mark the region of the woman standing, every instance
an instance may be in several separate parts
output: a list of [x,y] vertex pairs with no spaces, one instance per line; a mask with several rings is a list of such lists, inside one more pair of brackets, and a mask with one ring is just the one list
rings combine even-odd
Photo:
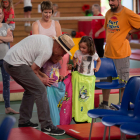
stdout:
[[[39,20],[38,20],[32,24],[32,34],[41,34],[46,35],[53,38],[53,36],[57,36],[57,37],[61,35],[62,35],[61,27],[59,22],[57,21],[52,20],[51,17],[53,13],[53,5],[51,1],[43,1],[41,4],[42,18]],[[60,75],[65,76],[67,75],[67,60],[69,60],[69,54],[67,54],[62,58],[62,62],[60,62],[61,66],[60,73]]]
[[57,37],[61,35],[62,34],[61,27],[58,21],[53,21],[55,20],[50,19],[53,13],[53,7],[52,2],[48,1],[43,1],[41,4],[42,18],[33,23],[32,28],[32,34],[41,34],[46,35],[50,37],[57,36]]

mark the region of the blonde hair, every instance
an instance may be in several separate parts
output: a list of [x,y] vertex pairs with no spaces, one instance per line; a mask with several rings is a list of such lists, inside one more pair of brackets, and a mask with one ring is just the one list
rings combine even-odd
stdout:
[[43,12],[45,10],[52,10],[52,14],[53,12],[53,3],[50,1],[49,0],[41,2],[41,11]]
[[[14,11],[13,2],[12,0],[8,0],[9,4],[8,9],[7,7],[7,11],[8,11],[12,8]],[[4,9],[4,7],[3,0],[1,2],[2,9]]]

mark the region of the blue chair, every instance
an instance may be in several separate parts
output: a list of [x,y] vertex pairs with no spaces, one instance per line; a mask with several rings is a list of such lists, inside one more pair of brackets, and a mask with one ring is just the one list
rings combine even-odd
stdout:
[[120,110],[115,110],[99,109],[93,109],[88,111],[88,116],[92,118],[92,121],[90,131],[89,140],[91,137],[92,127],[94,119],[95,118],[102,118],[106,116],[118,116],[122,115],[127,116],[133,116],[133,112],[135,111],[131,110],[127,110],[130,108],[130,102],[134,104],[135,104],[135,100],[138,92],[140,88],[140,76],[136,77],[131,77],[128,81],[125,88],[124,94],[123,96]]
[[[109,77],[116,78],[116,79],[111,81],[112,82],[105,82],[107,81],[99,82],[95,83],[95,85],[97,88],[104,89],[118,89],[123,87],[126,85],[123,83],[119,83],[119,80],[117,78],[118,76],[116,69],[116,68],[112,59],[108,58],[101,58],[101,64],[100,68],[98,72],[95,72],[96,79],[97,78],[105,78]],[[96,67],[96,63],[97,63],[95,60],[95,65]]]
[[10,132],[16,121],[16,119],[15,118],[11,116],[7,116],[3,121],[0,126],[0,140],[8,140],[8,135],[9,137]]
[[137,136],[140,135],[140,123],[133,122],[129,122],[127,123],[123,123],[125,124],[121,125],[120,129],[122,133],[126,134],[131,135]]
[[[130,122],[139,123],[140,125],[140,88],[138,92],[137,91],[137,95],[136,97],[134,110],[132,116],[127,115],[126,117],[126,115],[114,116],[109,116],[103,117],[102,122],[105,126],[105,129],[106,129],[107,126],[112,126],[116,125],[114,126],[119,126],[126,123]],[[134,93],[135,95],[135,91],[131,91],[133,95]],[[130,103],[126,102],[125,106],[129,104]],[[105,130],[104,135],[105,137],[106,131],[106,130]],[[137,83],[137,85],[140,85],[140,83]],[[127,98],[123,96],[123,99]],[[132,96],[131,98],[133,98]],[[136,85],[135,86],[136,88]],[[124,106],[124,103],[123,104]]]

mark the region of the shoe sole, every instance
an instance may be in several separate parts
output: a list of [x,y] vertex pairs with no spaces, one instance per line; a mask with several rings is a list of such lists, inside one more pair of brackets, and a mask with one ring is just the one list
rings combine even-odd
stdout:
[[[37,129],[39,128],[37,127],[31,127]],[[17,126],[20,128],[21,128],[21,126]],[[29,125],[28,127],[30,127]]]
[[46,132],[41,131],[43,132],[43,133],[51,135],[59,136],[65,134],[65,132],[61,134],[57,134]]

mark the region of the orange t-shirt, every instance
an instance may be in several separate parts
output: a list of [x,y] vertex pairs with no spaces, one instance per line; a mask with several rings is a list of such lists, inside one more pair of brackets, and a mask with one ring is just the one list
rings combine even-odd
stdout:
[[118,13],[114,13],[109,10],[108,11],[106,14],[105,19],[105,24],[104,26],[106,30],[106,38],[105,55],[104,53],[105,57],[106,57],[114,59],[119,59],[127,57],[131,55],[131,50],[129,42],[126,38],[128,32],[134,28],[139,29],[140,27],[140,16],[136,14],[132,11],[128,9],[125,7],[123,7],[122,11]]

